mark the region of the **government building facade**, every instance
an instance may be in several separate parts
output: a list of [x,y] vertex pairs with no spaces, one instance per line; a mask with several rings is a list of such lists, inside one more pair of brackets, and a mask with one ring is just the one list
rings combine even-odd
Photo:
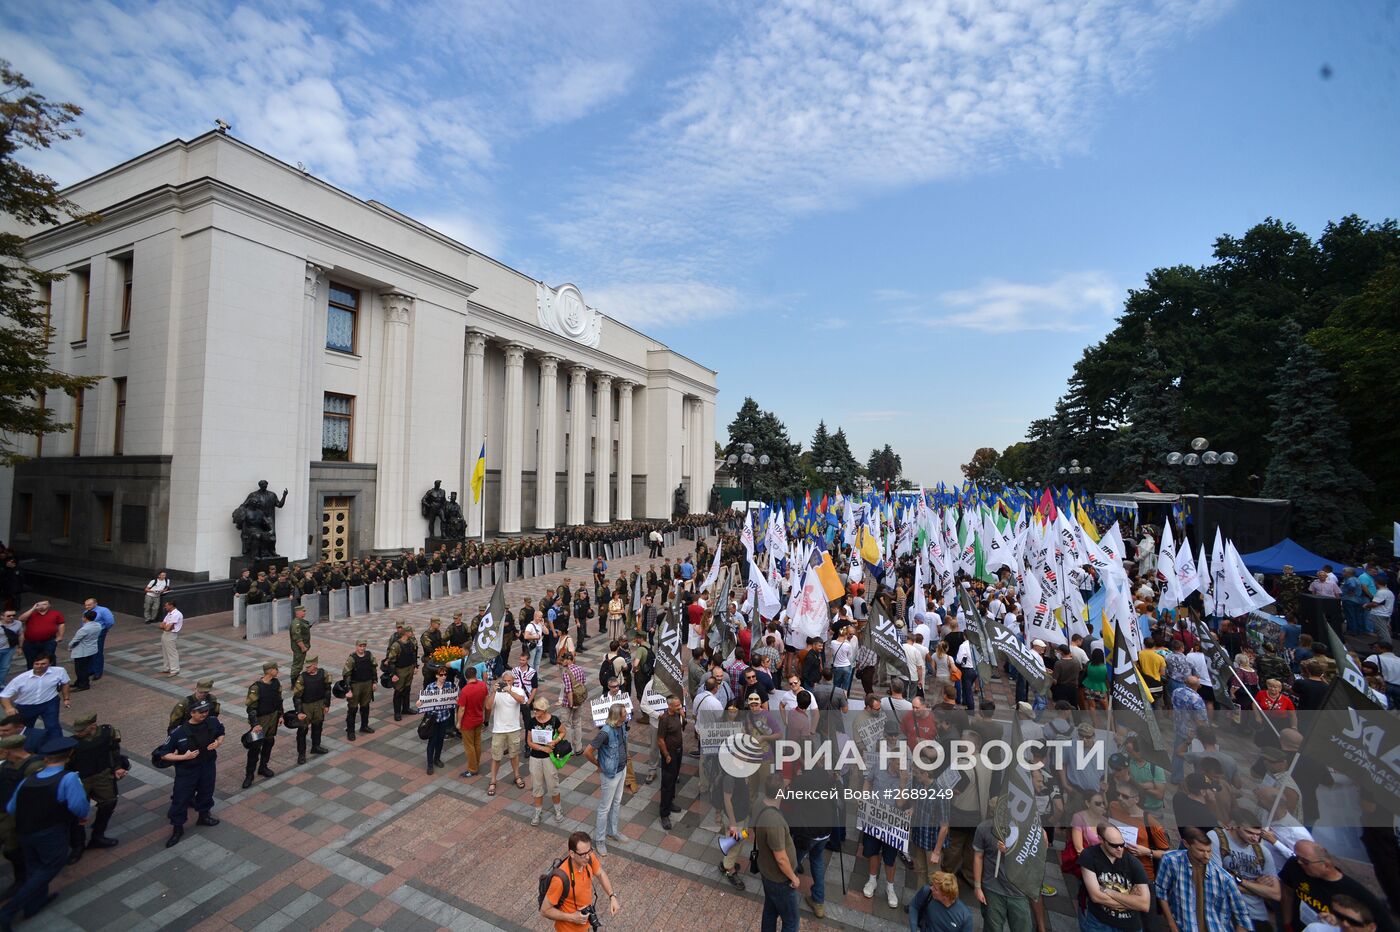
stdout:
[[[52,366],[101,380],[82,394],[42,399],[72,431],[18,441],[28,458],[0,480],[13,549],[52,564],[144,575],[162,567],[187,578],[221,580],[242,548],[231,514],[262,479],[287,499],[276,513],[277,552],[296,560],[422,547],[427,531],[420,501],[436,480],[459,496],[470,535],[505,536],[565,526],[671,516],[676,487],[685,488],[691,510],[704,510],[714,479],[716,373],[589,306],[577,286],[536,281],[375,201],[359,199],[218,131],[189,141],[177,140],[72,186],[64,193],[102,220],[29,233],[28,255],[35,267],[67,273],[44,293],[53,329]],[[486,450],[485,508],[472,502],[471,474],[483,442]]]

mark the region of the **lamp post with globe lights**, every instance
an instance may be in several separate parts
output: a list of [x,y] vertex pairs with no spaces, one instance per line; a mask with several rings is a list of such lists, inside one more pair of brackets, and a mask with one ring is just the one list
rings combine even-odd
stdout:
[[770,457],[766,454],[754,455],[755,446],[751,443],[745,442],[739,446],[739,452],[729,454],[725,459],[726,464],[740,476],[746,503],[750,501],[751,497],[753,480],[758,469],[765,468],[770,464]]
[[1218,453],[1210,448],[1210,443],[1206,437],[1196,437],[1190,443],[1190,451],[1185,453],[1174,451],[1163,454],[1163,459],[1168,466],[1185,468],[1189,474],[1195,474],[1198,493],[1198,509],[1196,519],[1198,534],[1196,543],[1198,547],[1204,545],[1205,523],[1205,498],[1204,494],[1209,471],[1199,467],[1232,467],[1238,463],[1238,456],[1233,452],[1229,451]]
[[[1056,471],[1063,481],[1083,481],[1087,481],[1093,472],[1092,467],[1087,465],[1081,466],[1079,459],[1071,459],[1068,466],[1061,465]],[[1070,479],[1070,475],[1077,478]]]

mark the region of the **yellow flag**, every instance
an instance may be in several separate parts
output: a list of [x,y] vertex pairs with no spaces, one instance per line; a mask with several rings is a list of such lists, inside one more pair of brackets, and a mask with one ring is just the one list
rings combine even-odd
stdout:
[[1076,519],[1087,535],[1096,543],[1100,541],[1100,536],[1093,522],[1084,511],[1077,501],[1074,507]]
[[471,486],[474,503],[480,503],[484,488],[484,482],[486,467],[484,441],[474,467],[471,480]]

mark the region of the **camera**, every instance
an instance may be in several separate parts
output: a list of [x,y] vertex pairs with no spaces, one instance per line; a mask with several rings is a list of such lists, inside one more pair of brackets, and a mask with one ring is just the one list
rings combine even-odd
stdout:
[[580,914],[585,916],[588,920],[589,925],[591,929],[596,930],[600,928],[600,921],[597,914],[596,908],[593,904],[579,910]]

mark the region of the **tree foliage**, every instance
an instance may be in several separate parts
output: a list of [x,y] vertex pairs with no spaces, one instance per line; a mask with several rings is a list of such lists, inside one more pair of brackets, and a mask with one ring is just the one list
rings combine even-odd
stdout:
[[1274,451],[1266,472],[1263,494],[1293,502],[1292,537],[1320,553],[1346,553],[1364,528],[1368,514],[1361,497],[1372,485],[1352,463],[1350,442],[1333,391],[1335,376],[1323,365],[1320,353],[1301,337],[1301,329],[1293,323],[1283,330],[1285,339],[1280,351],[1290,353],[1278,373],[1278,383],[1272,397],[1273,421],[1268,438]]
[[1209,264],[1157,268],[1148,274],[1142,287],[1129,291],[1115,328],[1101,341],[1085,349],[1051,415],[1032,421],[1011,473],[1047,478],[1072,458],[1094,468],[1095,486],[1107,490],[1140,490],[1146,477],[1168,491],[1196,491],[1196,472],[1186,487],[1185,474],[1156,460],[1163,451],[1184,450],[1192,437],[1205,436],[1214,450],[1236,452],[1238,467],[1205,471],[1216,493],[1253,494],[1250,475],[1263,473],[1277,451],[1269,410],[1262,404],[1290,354],[1279,350],[1279,337],[1291,324],[1322,353],[1318,361],[1341,375],[1335,390],[1340,403],[1333,424],[1356,450],[1356,464],[1375,484],[1377,492],[1367,501],[1376,517],[1400,512],[1400,467],[1393,452],[1400,435],[1391,416],[1374,417],[1371,412],[1395,411],[1400,389],[1392,375],[1398,340],[1395,327],[1400,300],[1400,229],[1393,219],[1374,224],[1349,215],[1328,225],[1316,239],[1279,220],[1268,219],[1238,236],[1219,236]]
[[[34,269],[25,260],[23,235],[0,233],[0,316],[5,336],[0,342],[0,437],[58,432],[69,428],[38,402],[44,393],[72,393],[96,383],[96,378],[70,376],[50,368],[49,350],[52,334],[45,305],[38,292],[63,276]],[[95,223],[97,217],[86,214],[59,193],[56,181],[23,165],[16,157],[22,149],[41,150],[80,133],[70,125],[82,111],[71,103],[53,103],[32,90],[31,82],[0,60],[0,176],[0,210],[26,226],[41,227],[55,224],[69,218]],[[11,463],[18,457],[11,444],[0,438],[0,463]]]
[[768,455],[769,465],[748,470],[742,464],[731,468],[742,484],[752,489],[755,498],[773,501],[800,494],[804,484],[799,458],[802,446],[790,442],[785,425],[772,412],[761,410],[752,396],[746,398],[728,427],[729,443],[723,449],[724,456],[742,455],[745,442],[753,445],[753,457]]
[[872,484],[877,488],[887,482],[893,485],[897,484],[902,472],[902,460],[887,443],[882,449],[872,450],[866,465],[867,474]]
[[967,480],[975,482],[982,482],[990,471],[996,470],[999,459],[999,453],[992,447],[983,447],[977,449],[968,463],[963,464],[960,468]]

